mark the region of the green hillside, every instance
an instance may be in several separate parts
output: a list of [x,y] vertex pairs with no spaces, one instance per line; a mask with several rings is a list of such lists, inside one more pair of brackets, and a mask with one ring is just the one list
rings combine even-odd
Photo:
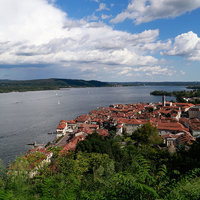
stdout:
[[17,91],[17,92],[30,91],[49,90],[56,90],[61,88],[80,87],[103,87],[110,86],[110,84],[103,82],[93,80],[89,81],[82,80],[68,79],[41,79],[39,80],[32,80],[18,81],[14,81],[4,80],[6,81],[1,80],[0,83],[0,93],[12,92]]
[[103,138],[96,133],[87,136],[86,140],[79,143],[75,152],[61,153],[62,148],[58,147],[51,147],[47,150],[53,152],[53,156],[50,164],[43,165],[34,177],[30,179],[29,174],[45,156],[42,153],[36,152],[29,155],[16,159],[15,163],[7,170],[0,166],[0,200],[148,200],[200,200],[200,141],[199,139],[190,146],[180,146],[176,152],[170,153],[167,149],[158,147],[159,140],[156,128],[148,124],[140,128],[131,136],[124,135],[121,137],[115,136],[114,132],[110,132],[110,136]]

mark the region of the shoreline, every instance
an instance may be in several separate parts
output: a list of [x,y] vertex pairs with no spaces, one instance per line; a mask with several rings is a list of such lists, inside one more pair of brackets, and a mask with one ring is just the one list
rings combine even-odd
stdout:
[[[126,134],[132,135],[139,127],[149,123],[157,128],[160,136],[171,135],[175,135],[186,134],[187,137],[191,137],[190,140],[195,140],[195,137],[199,137],[199,135],[194,135],[192,131],[184,124],[185,120],[182,122],[183,119],[185,119],[182,115],[187,113],[185,112],[189,112],[189,118],[187,118],[190,124],[190,114],[189,110],[194,107],[194,104],[186,103],[170,102],[166,102],[165,98],[163,98],[163,102],[153,103],[146,103],[124,104],[114,104],[107,107],[101,107],[91,111],[87,114],[81,115],[70,121],[62,120],[60,122],[56,129],[56,137],[52,140],[38,148],[61,147],[68,150],[75,150],[76,146],[78,143],[77,141],[74,147],[68,147],[71,142],[77,138],[81,137],[81,140],[85,140],[87,136],[92,134],[95,132],[102,136],[102,137],[109,136],[109,131],[114,130],[116,131],[116,135],[122,136],[125,130]],[[167,115],[161,118],[156,115],[158,114]],[[188,140],[188,145],[190,142]],[[146,115],[150,115],[147,117]]]
[[[63,90],[70,89],[74,89],[78,88],[76,89],[87,88],[111,88],[115,87],[113,88],[124,87],[185,87],[186,89],[190,86],[180,85],[118,85],[114,86],[101,86],[95,87],[93,86],[89,87],[91,86],[86,87],[82,86],[84,87],[65,87],[54,89],[45,89],[28,90],[20,91],[16,90],[5,92],[1,92],[0,90],[0,94],[16,93],[31,92],[48,91],[59,91],[63,89]],[[161,95],[156,95],[159,96],[163,96]]]
[[[50,137],[42,136],[43,138],[47,138],[47,141],[46,139],[39,141],[41,140],[36,140],[40,143],[43,143],[43,141],[46,145],[50,140],[50,142],[52,141],[54,136]],[[13,161],[16,155],[16,154],[14,154],[11,150],[11,156],[9,154],[9,161],[11,160],[10,157],[12,157],[14,158],[12,159]],[[25,153],[27,152],[26,149],[29,149],[26,147],[21,148],[22,150],[20,151]],[[46,131],[44,132],[43,130],[43,132],[45,136],[48,132],[49,131],[54,130],[54,127],[51,127],[51,130]],[[31,140],[27,141],[24,144],[35,141],[33,137]],[[94,88],[95,89],[92,89],[96,91],[96,87],[89,87],[87,88],[89,89],[85,89],[86,91],[91,90],[88,88]],[[103,87],[102,89],[100,88],[98,89],[105,91],[107,91],[107,89]],[[20,109],[23,105],[18,105],[13,107],[20,107]],[[21,95],[16,93],[14,96],[15,97],[19,96]],[[82,112],[79,114],[84,113],[88,113],[91,109],[85,112]],[[97,103],[94,103],[95,106],[95,109],[100,106],[96,105],[98,106],[95,105]],[[76,93],[79,93],[80,90],[77,88]],[[57,101],[56,99],[56,104],[55,108],[59,108],[61,107],[57,107]],[[34,103],[34,107],[35,106],[41,104],[37,101],[38,103],[35,105]],[[114,87],[110,87],[110,89],[108,87],[108,90],[113,90],[111,89]],[[137,91],[138,91],[141,89],[137,87],[133,87],[134,88],[138,88]],[[70,88],[64,88],[64,90],[69,90]],[[115,91],[118,91],[118,88],[115,88]],[[3,153],[1,157],[3,158],[4,161],[4,158]],[[30,93],[30,95],[34,95],[34,93]],[[61,119],[65,119],[64,115]],[[41,95],[39,91],[38,94],[39,95]],[[67,91],[66,93],[65,91],[66,95],[68,95]],[[8,95],[5,95],[6,99]],[[150,102],[148,99],[146,102]],[[65,103],[61,101],[61,105],[63,103]],[[107,104],[107,106],[111,104],[113,104],[111,103],[109,104]],[[69,115],[67,119],[70,119]],[[23,149],[25,149],[26,150],[24,152]],[[127,90],[125,87],[124,90]],[[148,86],[148,88],[150,87],[152,86]],[[142,87],[143,89],[146,87]],[[115,103],[119,102],[121,101],[118,101]],[[18,154],[17,155],[21,155],[22,154]],[[75,89],[76,88],[71,88],[73,89]],[[130,86],[131,89],[132,86]],[[48,93],[51,94],[51,92]],[[46,95],[45,92],[44,95]],[[121,98],[122,100],[124,99],[122,98]],[[68,111],[67,109],[66,113]],[[3,94],[2,97],[4,96]],[[115,102],[114,99],[113,101]],[[16,115],[17,117],[17,112]],[[8,151],[9,153],[9,148]],[[138,102],[140,102],[139,100]],[[99,105],[101,105],[100,103]],[[22,145],[23,147],[23,143]],[[7,157],[6,155],[5,157]],[[135,92],[135,89],[134,90]],[[28,95],[29,97],[29,94]],[[87,94],[86,95],[87,97]],[[134,99],[134,96],[133,97]],[[141,101],[142,103],[142,100]],[[53,102],[54,104],[54,101]],[[129,102],[130,104],[130,101]]]

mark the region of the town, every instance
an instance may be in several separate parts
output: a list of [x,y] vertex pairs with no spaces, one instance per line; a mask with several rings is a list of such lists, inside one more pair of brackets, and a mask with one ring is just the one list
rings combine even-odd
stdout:
[[157,127],[159,134],[162,138],[164,143],[168,147],[173,146],[175,147],[179,145],[190,144],[195,140],[195,138],[200,136],[200,105],[196,105],[188,103],[178,103],[166,102],[165,97],[163,97],[162,103],[145,103],[131,104],[121,105],[123,104],[112,105],[107,108],[102,107],[95,110],[90,111],[89,115],[82,115],[73,120],[69,121],[62,120],[57,128],[57,137],[65,136],[61,139],[61,144],[63,144],[63,151],[75,150],[76,146],[78,142],[85,139],[88,134],[91,134],[95,131],[103,137],[110,135],[108,129],[115,128],[116,132],[116,135],[121,135],[125,132],[130,135],[134,133],[137,128],[147,123],[151,123],[153,126]]
[[141,103],[121,105],[123,104],[110,105],[108,108],[101,107],[95,110],[90,111],[89,114],[79,116],[73,120],[67,121],[62,119],[56,129],[56,139],[51,143],[45,146],[40,145],[28,152],[28,154],[35,152],[40,152],[46,155],[46,161],[50,162],[50,158],[53,156],[52,152],[47,151],[45,147],[53,146],[62,147],[61,154],[64,153],[75,150],[78,143],[86,139],[87,135],[93,134],[95,132],[104,137],[109,136],[109,131],[114,129],[117,135],[122,136],[123,134],[132,135],[138,128],[145,124],[150,123],[157,128],[159,134],[162,138],[164,148],[167,148],[172,151],[176,151],[176,148],[184,145],[189,146],[196,138],[200,136],[200,105],[196,105],[189,103],[181,103],[167,102],[164,95],[161,103]]

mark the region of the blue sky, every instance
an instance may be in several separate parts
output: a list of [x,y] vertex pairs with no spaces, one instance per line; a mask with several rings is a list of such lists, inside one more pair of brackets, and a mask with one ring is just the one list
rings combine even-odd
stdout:
[[104,81],[200,81],[200,26],[199,22],[200,16],[200,0],[126,0],[25,0],[0,0],[0,79],[17,79],[62,78],[84,79],[89,80],[94,79]]

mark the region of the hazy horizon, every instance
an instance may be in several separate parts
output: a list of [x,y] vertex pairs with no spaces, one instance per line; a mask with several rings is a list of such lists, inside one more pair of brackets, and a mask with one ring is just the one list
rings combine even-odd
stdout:
[[[168,83],[166,82],[173,83],[179,82],[181,83],[185,83],[189,82],[193,83],[197,82],[198,84],[200,81],[194,81],[196,80],[190,81],[185,80],[183,81],[178,81],[176,80],[172,81],[174,80],[168,81],[136,81],[132,80],[134,81],[106,81],[105,82],[110,83],[131,83],[131,82],[135,83],[139,82],[143,83],[147,82],[145,83],[152,83],[150,82],[154,83],[153,82],[157,83],[161,82],[160,83],[164,82]],[[2,81],[24,81],[39,80],[57,79],[65,79],[78,80],[93,81],[97,81],[104,82],[100,80],[90,79],[85,79],[73,78],[75,79],[67,78],[63,78],[57,77],[59,78],[54,78],[50,77],[52,78],[44,78],[38,79],[40,78],[32,79],[0,79]]]

